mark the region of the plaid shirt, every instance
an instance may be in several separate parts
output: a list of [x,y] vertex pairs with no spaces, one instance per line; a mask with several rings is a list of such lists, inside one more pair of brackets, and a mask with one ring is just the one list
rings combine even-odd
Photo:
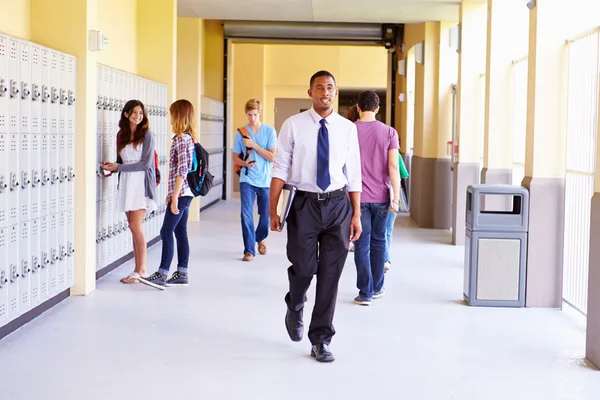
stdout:
[[171,201],[174,191],[176,179],[177,175],[183,177],[183,184],[179,194],[180,198],[186,190],[189,190],[189,185],[187,181],[187,175],[192,167],[194,148],[194,143],[190,135],[186,134],[181,135],[175,135],[173,138],[170,150],[169,173],[167,198],[167,202]]

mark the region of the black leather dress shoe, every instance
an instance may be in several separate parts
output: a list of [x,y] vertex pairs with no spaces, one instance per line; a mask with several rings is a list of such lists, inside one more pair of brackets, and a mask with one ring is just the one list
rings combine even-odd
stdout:
[[328,345],[326,344],[316,344],[318,345],[313,345],[311,351],[311,356],[317,358],[315,359],[319,362],[331,362],[335,360],[335,358],[329,349]]
[[292,341],[297,342],[301,341],[303,336],[303,328],[304,330],[303,321],[303,309],[297,312],[293,311],[288,308],[285,318],[285,325],[288,333]]

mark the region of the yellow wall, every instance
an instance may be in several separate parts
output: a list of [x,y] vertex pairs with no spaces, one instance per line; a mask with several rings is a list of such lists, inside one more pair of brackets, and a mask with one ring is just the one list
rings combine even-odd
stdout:
[[29,40],[30,36],[30,0],[0,0],[0,32],[12,36],[23,39]]
[[221,101],[224,100],[223,88],[224,70],[224,62],[223,58],[224,52],[224,34],[222,21],[214,20],[205,20],[204,41],[204,59],[203,94],[206,97]]
[[[104,33],[108,40],[108,44],[105,49],[98,53],[98,62],[111,67],[134,74],[137,74],[137,10],[138,0],[102,0],[98,2],[98,30]],[[141,1],[139,5],[144,5]]]
[[235,45],[234,55],[233,72],[234,84],[235,88],[232,92],[232,101],[235,112],[233,116],[234,126],[230,128],[233,134],[238,127],[243,126],[247,123],[244,111],[244,107],[247,100],[254,98],[260,100],[263,104],[263,121],[267,110],[265,103],[265,86],[264,82],[265,46],[258,44],[245,44],[243,45]]
[[[354,88],[385,88],[387,84],[387,50],[379,47],[359,47],[320,45],[273,45],[238,43],[233,46],[233,88],[234,126],[238,127],[246,123],[244,104],[249,98],[258,98],[263,104],[262,120],[269,125],[274,125],[275,98],[306,98],[310,77],[319,70],[326,69],[335,76],[338,86],[343,89]],[[232,134],[236,133],[232,126]]]
[[387,51],[383,47],[314,45],[279,45],[266,45],[266,84],[271,86],[282,85],[291,86],[298,85],[307,89],[310,77],[319,70],[327,70],[335,76],[339,88],[385,88],[387,84]]
[[170,103],[176,99],[177,51],[177,0],[144,0],[137,10],[137,68],[139,76],[168,85],[168,97]]

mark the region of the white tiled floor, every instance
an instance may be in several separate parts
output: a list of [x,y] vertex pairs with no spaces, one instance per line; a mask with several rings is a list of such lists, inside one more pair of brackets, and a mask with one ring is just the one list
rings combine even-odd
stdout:
[[[125,286],[117,281],[131,269],[129,264],[103,278],[90,296],[71,298],[0,342],[0,400],[230,399],[275,400],[316,399],[458,399],[465,400],[562,399],[575,400],[600,398],[600,373],[584,363],[584,327],[566,313],[557,310],[472,308],[462,304],[462,248],[449,246],[449,233],[412,228],[407,218],[398,218],[393,251],[393,267],[386,277],[387,296],[367,308],[350,303],[356,293],[354,262],[349,256],[341,282],[335,324],[338,332],[331,345],[337,359],[333,364],[321,365],[309,357],[309,342],[291,343],[284,328],[286,280],[285,235],[273,233],[269,239],[269,254],[249,263],[242,263],[238,202],[222,203],[203,213],[201,223],[189,226],[192,240],[191,286],[161,292],[141,285]],[[149,251],[151,265],[157,265],[161,250],[158,246]],[[312,309],[312,290],[307,310]]]

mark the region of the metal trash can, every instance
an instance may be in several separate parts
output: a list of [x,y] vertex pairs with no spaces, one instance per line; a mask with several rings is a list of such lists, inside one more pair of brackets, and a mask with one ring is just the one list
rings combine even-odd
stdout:
[[[464,263],[464,297],[469,306],[524,307],[527,255],[529,212],[529,191],[524,187],[508,185],[492,185],[480,184],[467,187],[465,256]],[[483,210],[485,199],[504,195],[508,206],[505,210]]]

